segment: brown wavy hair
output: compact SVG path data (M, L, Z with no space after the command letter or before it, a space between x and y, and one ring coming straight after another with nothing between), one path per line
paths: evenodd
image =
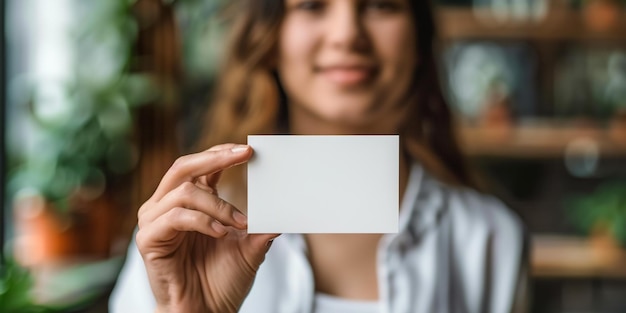
M224 142L245 143L248 134L288 133L287 109L287 98L282 89L273 66L279 33L285 9L283 0L244 0L231 7L236 13L233 22L230 43L225 51L225 59L213 102L207 115L206 126L201 143L203 149ZM424 167L441 180L449 184L476 187L456 141L452 114L442 93L434 51L436 34L432 3L428 0L409 0L414 21L418 63L413 78L413 84L406 100L409 114L401 128L400 135L403 151L410 159L419 161Z

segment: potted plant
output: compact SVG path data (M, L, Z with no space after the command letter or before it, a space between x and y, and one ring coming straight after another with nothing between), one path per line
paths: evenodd
M591 194L573 197L568 200L566 206L568 209L571 220L575 227L587 234L597 241L608 242L612 242L616 245L626 246L626 182L622 181L615 181L606 183L600 186Z
M23 143L9 148L9 193L15 200L16 254L23 256L19 260L33 263L44 262L58 254L79 254L84 252L106 258L111 234L106 229L113 221L119 193L111 189L127 179L137 160L138 154L133 137L134 113L138 106L152 102L159 96L150 77L133 71L135 43L138 31L133 14L133 1L121 0L73 1L76 19L71 29L69 49L74 56L69 75L64 81L32 83L28 88L27 115L30 127ZM56 243L52 240L74 240L70 243Z
M624 8L626 5L626 1L622 0L578 0L583 9L583 19L591 31L602 32L614 29L623 14Z

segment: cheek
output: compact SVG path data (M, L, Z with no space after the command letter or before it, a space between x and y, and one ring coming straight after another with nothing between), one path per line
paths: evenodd
M410 73L412 72L417 62L416 57L415 37L413 31L413 26L410 20L401 19L382 23L373 28L371 32L375 33L376 45L379 55L382 60L389 68L394 70L394 75Z
M314 39L311 34L310 27L302 23L295 21L286 20L283 24L279 39L279 46L278 69L282 76L289 77L296 75L301 76L307 70L308 62L313 51L314 45Z
M307 103L306 99L313 99L315 94L311 94L312 87L314 84L314 78L313 71L317 40L314 23L303 22L300 20L291 20L287 19L283 22L282 29L279 36L277 68L279 78L285 91L290 101L288 102Z

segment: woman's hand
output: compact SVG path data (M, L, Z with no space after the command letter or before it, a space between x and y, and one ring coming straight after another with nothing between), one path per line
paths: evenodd
M176 161L163 178L153 196L140 207L136 243L143 258L159 312L236 312L249 291L257 271L264 259L272 239L278 235L250 235L246 234L247 218L235 207L218 197L216 186L222 170L246 162L252 156L253 150L246 145L224 144L202 152L182 157Z

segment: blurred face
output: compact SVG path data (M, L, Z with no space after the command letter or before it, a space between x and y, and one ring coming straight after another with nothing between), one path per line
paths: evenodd
M398 113L412 80L412 76L417 62L416 55L414 24L410 11L408 0L285 0L286 11L279 38L277 68L281 82L288 96L291 115L304 115L323 122L361 127L375 124L396 123Z

